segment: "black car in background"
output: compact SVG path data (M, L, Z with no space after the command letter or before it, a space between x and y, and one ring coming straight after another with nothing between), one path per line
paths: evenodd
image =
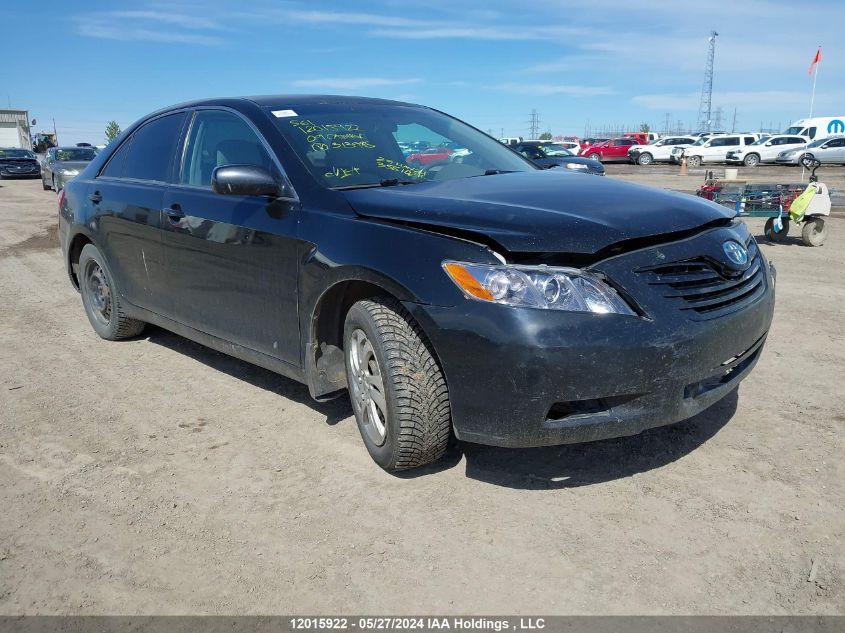
M421 466L444 455L449 438L503 446L541 446L626 435L691 417L729 394L757 363L771 323L774 303L774 274L744 223L730 210L699 198L556 169L541 169L484 133L436 110L392 101L334 96L278 96L197 101L163 109L132 125L64 188L59 197L59 235L66 267L94 330L109 341L137 336L149 322L306 384L313 399L324 400L348 392L363 441L374 460L388 471ZM427 168L407 164L401 148L420 141L463 148L462 161Z
M29 150L16 148L0 148L0 178L17 177L24 177L35 178L41 175L40 165L34 153Z
M577 156L564 147L551 142L541 141L524 141L507 146L521 154L541 168L547 168L560 167L572 170L595 175L605 175L605 169L601 162L584 157Z

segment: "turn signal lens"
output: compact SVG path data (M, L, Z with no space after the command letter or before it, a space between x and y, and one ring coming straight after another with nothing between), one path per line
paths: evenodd
M446 271L457 285L469 296L484 300L490 301L494 299L490 291L479 283L478 281L462 264L451 262L443 265Z

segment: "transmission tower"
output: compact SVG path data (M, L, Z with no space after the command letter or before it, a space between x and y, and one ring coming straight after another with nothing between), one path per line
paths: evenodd
M538 112L534 108L531 112L531 117L529 123L529 139L537 139L539 134L540 125L541 121L540 121Z
M702 89L698 118L698 123L699 131L711 131L711 117L712 95L714 66L715 48L717 33L714 29L710 35L708 42L708 52Z
M665 135L671 133L671 117L672 119L671 113L667 112L664 116L664 121L662 133Z
M722 122L723 110L721 106L717 106L713 113L712 125L715 131L722 131Z

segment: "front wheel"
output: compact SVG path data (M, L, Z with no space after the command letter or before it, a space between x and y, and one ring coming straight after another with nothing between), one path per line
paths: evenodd
M587 157L595 161L601 162L601 154L597 153L589 153Z
M451 430L451 415L448 391L444 376L431 347L418 325L398 301L387 298L374 298L355 303L347 314L344 330L344 350L348 388L356 420L366 447L374 461L386 471L396 471L422 466L442 457L447 448Z
M52 182L52 187L58 195L59 191L60 192L61 188L59 184L59 182L55 175L54 177L53 175Z
M745 157L744 161L744 165L748 167L757 167L760 162L760 157L756 154L750 154Z
M644 152L639 155L638 160L639 165L650 165L653 161L653 157L649 152Z
M687 163L689 167L698 167L702 164L702 160L700 156L691 156L687 158Z
M118 340L136 336L144 330L145 322L129 318L124 314L124 303L116 287L113 276L104 257L93 244L88 244L81 251L79 261L79 283L82 300L89 321L98 335L107 340Z

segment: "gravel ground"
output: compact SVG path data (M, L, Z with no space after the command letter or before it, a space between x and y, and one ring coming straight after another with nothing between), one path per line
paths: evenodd
M845 614L845 571L842 430L845 419L845 330L845 219L832 218L828 245L811 250L798 242L760 247L778 265L778 305L767 347L756 370L732 396L690 421L630 438L548 449L508 450L466 445L432 468L396 477L380 471L366 455L346 399L324 404L311 403L305 387L152 327L139 339L115 344L98 339L87 322L78 296L64 274L56 238L56 197L36 180L0 182L0 614L371 613L718 614ZM634 174L626 167L611 167L611 173L682 189L665 167ZM751 220L751 228L760 235L763 221Z

